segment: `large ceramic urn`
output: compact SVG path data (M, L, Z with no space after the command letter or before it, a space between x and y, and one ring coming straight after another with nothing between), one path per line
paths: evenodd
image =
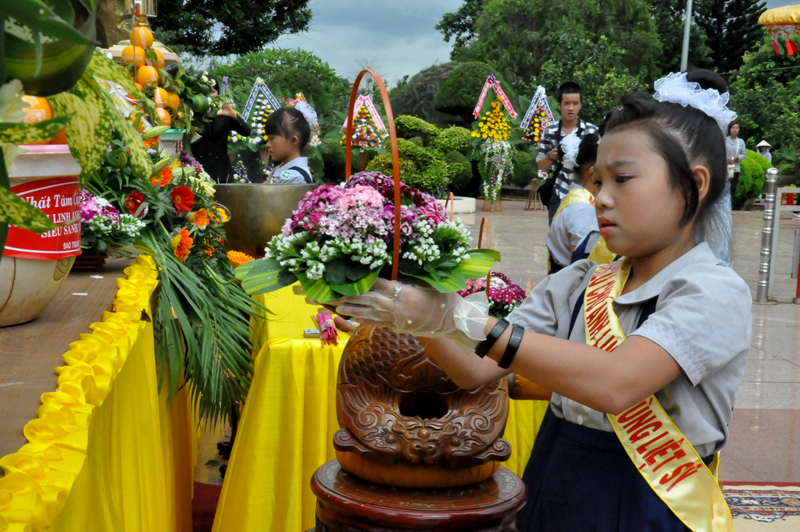
M225 225L227 248L257 257L263 257L265 248L271 238L279 233L286 219L290 217L306 193L317 188L318 184L281 185L259 184L216 184L215 200L227 207L231 213L231 219Z
M73 220L77 221L40 235L10 225L0 265L0 327L27 322L39 315L54 297L71 268L76 256L81 253L80 195L79 178L81 168L71 155L67 145L37 145L24 147L28 151L17 158L15 162L16 169L9 176L13 192L41 210L57 224Z
M341 429L334 435L334 445L339 463L344 470L370 482L387 485L416 488L439 488L471 485L487 480L510 455L511 447L502 437L508 415L508 388L506 378L473 390L460 389L431 358L415 337L397 334L387 329L361 325L347 344L339 369L337 395L337 415Z

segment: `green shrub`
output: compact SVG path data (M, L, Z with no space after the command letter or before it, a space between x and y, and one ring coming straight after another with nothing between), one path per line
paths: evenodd
M514 170L510 180L509 184L521 188L523 188L529 185L533 179L537 177L538 173L538 168L535 157L524 151L515 151L513 158Z
M445 157L445 162L449 165L450 171L450 190L455 193L467 186L472 178L472 169L470 161L463 154L458 151L450 151Z
M401 86L391 91L390 95L393 112L396 116L405 115L413 115L438 126L442 126L454 123L455 117L436 111L434 107L434 103L441 86L448 77L460 64L455 62L449 62L441 64L437 64L422 70Z
M472 113L488 76L494 72L503 89L510 101L514 102L518 99L510 84L503 83L502 76L489 65L481 62L469 62L461 65L455 69L441 86L434 103L434 108L438 111L460 117L469 124L472 120ZM486 101L491 101L495 94L491 90Z
M760 154L747 149L746 158L740 161L740 172L738 184L736 192L737 203L742 204L747 200L758 197L763 191L766 181L766 172L772 165L767 159Z
M436 148L445 153L452 151L460 152L465 155L470 150L471 131L465 128L456 126L451 127L441 130L436 138L433 140L432 145Z
M319 80L312 73L297 67L281 71L274 76L270 82L271 89L277 93L283 93L288 96L293 98L297 92L302 92L317 111L322 114L326 114L330 112L330 108L327 96L323 87Z
M443 155L437 150L420 146L409 140L400 138L398 142L398 149L400 160L400 171L402 181L406 184L438 197L443 197L450 183L451 174L458 171L458 167L451 169L449 164L444 159ZM376 156L365 168L369 171L379 171L387 175L392 175L392 160L389 154Z
M414 116L404 115L396 117L395 122L396 131L399 138L410 139L417 137L421 138L424 145L439 135L439 131L436 126Z

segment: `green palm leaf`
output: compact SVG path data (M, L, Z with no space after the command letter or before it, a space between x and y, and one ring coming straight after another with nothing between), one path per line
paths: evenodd
M40 141L52 139L70 120L71 116L63 116L34 124L16 123L0 123L0 145L12 145L29 144Z

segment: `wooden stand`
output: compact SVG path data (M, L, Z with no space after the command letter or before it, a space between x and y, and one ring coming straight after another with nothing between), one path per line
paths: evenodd
M503 211L500 198L494 201L491 201L485 198L482 208L482 212L501 212Z
M343 471L337 460L332 460L318 469L310 483L317 500L315 532L407 532L411 531L442 532L516 532L516 519L527 498L526 489L521 479L504 468L499 469L489 480L472 486L450 489L403 489L369 483Z
M88 271L99 272L103 271L106 259L109 258L105 255L78 255L72 267L72 271Z

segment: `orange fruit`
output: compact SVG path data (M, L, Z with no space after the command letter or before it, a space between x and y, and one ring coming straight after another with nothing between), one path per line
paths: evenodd
M143 90L143 85L137 82L135 82L135 84L140 91Z
M158 83L159 79L158 72L154 67L150 66L142 66L138 68L136 81L142 85L146 85L150 83Z
M155 64L148 58L147 65L154 66L158 69L164 69L164 59L162 53L158 49L152 48L152 50L156 56L157 59Z
M153 43L153 36L151 31L146 27L134 27L130 34L130 40L133 45L146 49L151 48Z
M33 124L54 118L54 113L52 108L46 98L26 95L22 99L30 105L24 109L25 115L24 123ZM30 144L48 144L50 140L42 140L44 141L34 142Z
M169 94L164 88L156 87L154 93L153 100L158 108L163 108L168 106L169 98Z
M56 145L64 145L68 144L65 129L61 129L57 135L53 139L49 141L49 144Z
M134 63L137 68L143 66L145 63L146 58L144 49L138 46L128 46L123 49L122 58L125 63Z
M180 105L180 99L178 94L173 92L168 92L167 106L173 109L177 109Z
M164 109L159 107L156 110L159 117L161 121L162 125L170 126L172 122L171 116L170 116L169 112Z

